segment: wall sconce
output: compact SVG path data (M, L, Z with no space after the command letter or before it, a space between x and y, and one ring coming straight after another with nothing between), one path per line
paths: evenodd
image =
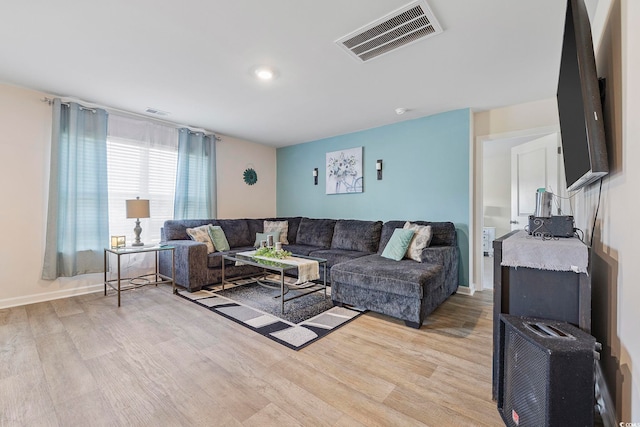
M315 168L313 169L314 185L318 185L318 168Z
M377 180L382 180L382 159L378 159L376 162Z

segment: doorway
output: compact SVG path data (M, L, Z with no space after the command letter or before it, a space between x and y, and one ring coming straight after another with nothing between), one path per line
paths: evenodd
M565 184L561 158L557 150L560 142L558 129L545 128L507 134L478 137L478 156L479 182L476 189L478 203L476 210L478 229L475 262L480 274L476 278L477 290L493 289L493 251L486 248L492 248L492 240L508 233L513 229L525 229L528 215L533 213L535 202L535 190L541 186L556 192L560 187L560 183ZM542 154L537 151L541 149L545 150ZM487 234L491 240L487 242Z

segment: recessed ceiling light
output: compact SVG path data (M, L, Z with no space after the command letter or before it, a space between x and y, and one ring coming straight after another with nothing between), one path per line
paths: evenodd
M275 70L271 67L265 66L258 66L253 69L253 72L255 76L259 79L264 81L268 81L273 80L276 76L277 75Z

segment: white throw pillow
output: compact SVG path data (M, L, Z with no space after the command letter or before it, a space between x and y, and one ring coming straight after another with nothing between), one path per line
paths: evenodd
M280 232L280 236L279 241L283 244L288 245L289 243L287 238L288 232L288 221L264 221L264 226L263 233L274 232Z
M215 252L215 247L209 235L209 227L212 227L212 223L207 225L205 225L193 228L187 228L186 231L192 240L206 244L208 253L212 253Z
M407 221L404 225L403 229L409 229L415 231L406 253L405 257L421 263L423 258L421 257L423 249L429 246L432 238L432 229L430 225L424 226L425 225L420 225Z

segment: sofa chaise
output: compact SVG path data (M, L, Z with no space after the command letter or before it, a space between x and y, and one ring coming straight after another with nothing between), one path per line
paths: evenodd
M407 258L397 261L383 257L382 253L394 230L403 227L404 221L391 221L384 223L378 253L358 258L351 261L334 265L331 270L331 293L334 303L340 305L344 304L356 306L404 320L407 326L419 328L426 316L458 289L458 261L459 257L456 245L456 234L454 225L448 222L440 223L417 221L418 225L431 225L433 235L430 245L422 251L422 263Z

